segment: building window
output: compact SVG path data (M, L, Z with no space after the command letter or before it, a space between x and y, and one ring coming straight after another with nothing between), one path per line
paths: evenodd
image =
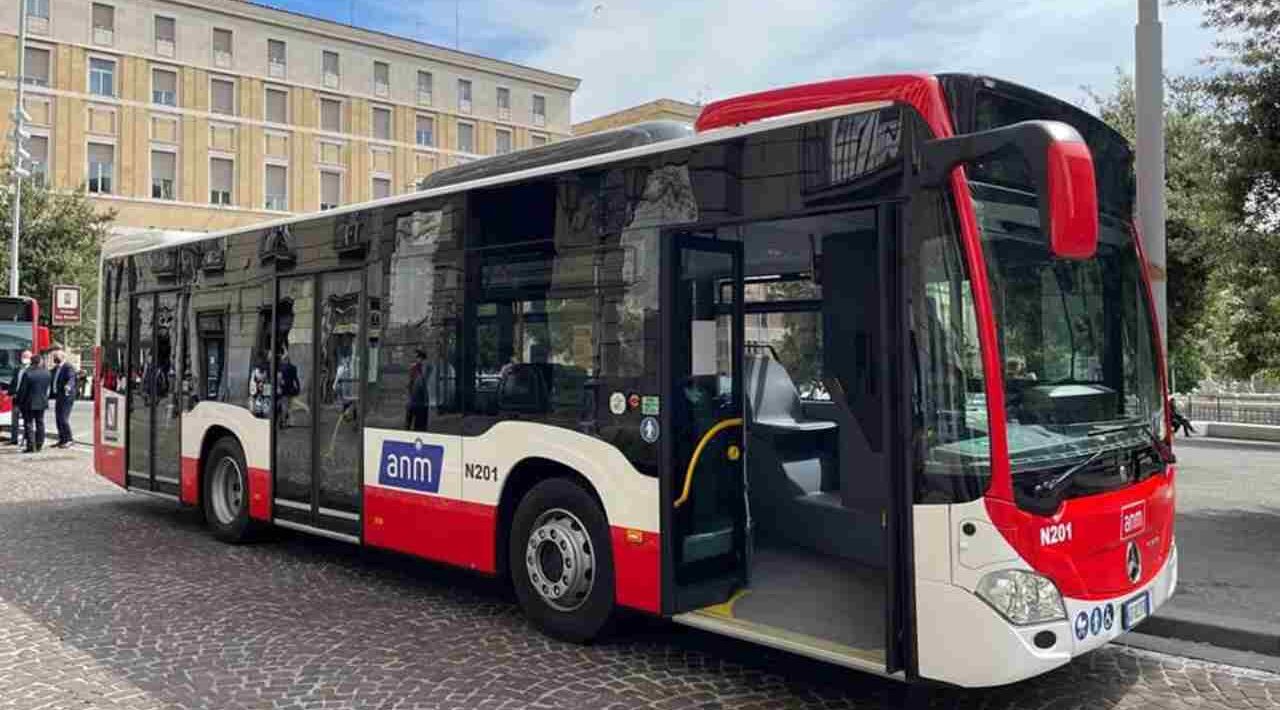
M213 78L210 85L211 89L210 108L211 112L226 115L235 115L235 80L227 78Z
M498 86L497 91L497 96L498 118L501 120L509 120L511 115L510 100L510 89Z
M496 131L496 147L495 152L500 155L512 152L512 135L510 131L500 129Z
M336 132L342 132L342 102L336 99L320 98L320 128L325 131Z
M458 111L469 114L472 110L472 84L470 80L458 79Z
M434 121L432 117L420 115L416 117L416 144L422 146L434 146Z
M151 154L151 172L152 198L160 200L176 200L176 178L177 174L176 165L177 156L173 152L153 150Z
M326 50L322 52L322 60L323 82L326 87L333 88L337 88L340 84L340 65L338 53Z
M213 58L214 65L221 68L230 68L232 64L233 46L233 35L231 30L215 28L212 32Z
M267 122L284 124L288 122L288 91L279 88L267 87L265 91L265 113L264 117Z
M24 53L23 79L26 84L31 85L45 87L49 85L51 72L50 65L51 55L50 50L36 47L26 46Z
M89 71L89 89L92 94L101 96L114 97L114 74L116 66L115 61L98 58L90 58Z
M532 121L535 126L546 126L546 102L544 96L537 95L533 95L532 100Z
M159 56L174 57L176 43L176 26L175 19L171 17L157 16L154 19L155 51Z
M114 39L114 6L98 3L93 3L92 11L93 44L112 46Z
M333 209L340 206L342 177L340 173L329 171L320 171L321 191L321 195L320 210L326 210Z
M30 157L30 169L32 182L37 185L43 185L47 183L48 165L48 136L34 135L29 140L27 146Z
M286 74L286 68L287 64L286 55L286 44L284 41L269 39L267 44L269 71L270 76L278 78L283 78Z
M177 106L177 75L175 71L156 68L152 72L152 91L154 104L169 106Z
M457 144L456 149L461 152L470 153L474 153L474 125L463 123L458 123Z
M232 198L234 186L234 161L227 158L211 157L210 162L210 203L216 205L233 205Z
M111 194L114 165L114 145L108 144L88 143L88 192L99 194Z
M47 21L49 18L49 0L27 0L27 14L28 18L39 18Z
M391 179L384 177L372 177L372 199L379 199L391 196Z
M392 131L392 109L377 107L372 108L372 136L377 139L384 140L390 140Z
M378 61L373 62L374 90L374 94L378 96L385 97L389 94L390 72L389 64Z
M547 136L540 134L531 134L531 145L534 147L542 146L546 145L548 141Z
M433 83L433 77L431 72L420 70L417 73L417 95L418 103L424 105L432 105Z
M287 187L288 175L288 169L285 165L266 165L265 186L265 208L271 210L286 211L288 207L288 191Z

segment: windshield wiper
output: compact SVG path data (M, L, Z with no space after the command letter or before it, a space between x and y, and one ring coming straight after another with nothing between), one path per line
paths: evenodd
M1073 466L1052 479L1038 483L1032 490L1038 496L1044 496L1054 492L1077 473L1093 463L1107 451L1106 449L1100 449L1080 463Z
M1100 436L1127 431L1135 427L1140 427L1150 440L1157 455L1165 466L1176 462L1176 457L1166 445L1156 434L1153 429L1141 422L1131 424L1095 430L1088 433L1089 437Z

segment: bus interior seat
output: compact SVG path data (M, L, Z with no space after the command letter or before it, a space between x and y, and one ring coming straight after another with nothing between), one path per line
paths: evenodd
M750 420L747 462L750 502L753 517L758 523L757 532L771 540L874 565L880 564L880 545L869 543L866 538L878 536L880 531L855 530L862 518L842 504L839 464L838 422L804 417L799 393L785 367L771 358L753 355L746 358L746 382Z

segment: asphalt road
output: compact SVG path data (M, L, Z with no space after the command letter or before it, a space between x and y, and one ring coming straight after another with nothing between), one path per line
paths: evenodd
M0 708L279 708L739 708L822 707L1056 708L1280 708L1280 676L1116 646L1105 647L1039 679L984 691L936 690L908 699L895 683L661 622L631 620L606 642L584 647L549 640L528 625L504 590L491 581L407 558L279 531L258 544L230 547L209 537L196 514L161 500L123 493L91 473L87 448L30 455L0 449ZM983 652L959 643L956 653Z
M1178 459L1176 536L1179 548L1179 588L1169 605L1178 608L1280 625L1280 446L1246 443L1208 442L1194 438L1175 441L1175 451Z

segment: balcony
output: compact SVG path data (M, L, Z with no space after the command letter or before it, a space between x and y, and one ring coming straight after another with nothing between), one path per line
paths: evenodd
M546 123L546 118L545 114L534 113L532 116L533 121L533 125L539 127L545 127Z
M157 55L172 58L175 53L175 45L172 40L164 39L157 39L155 49Z
M340 82L340 77L338 74L331 72L325 72L323 76L323 85L328 88L335 89L339 88Z
M214 65L220 68L231 68L232 64L232 55L230 52L222 51L214 51L213 55Z
M105 46L112 46L114 43L114 34L113 29L102 27L93 27L93 40L94 44Z
M382 82L376 82L374 86L374 92L376 96L383 97L387 97L389 94L389 84Z
M420 89L417 94L417 99L419 104L428 106L432 104L432 92Z
M49 19L46 17L40 17L32 15L27 15L27 32L31 34L45 35L49 35Z
M472 111L472 104L471 100L467 99L460 99L458 105L458 109L460 113L470 114Z
M273 60L269 62L269 75L274 78L284 78L286 75L286 63Z

